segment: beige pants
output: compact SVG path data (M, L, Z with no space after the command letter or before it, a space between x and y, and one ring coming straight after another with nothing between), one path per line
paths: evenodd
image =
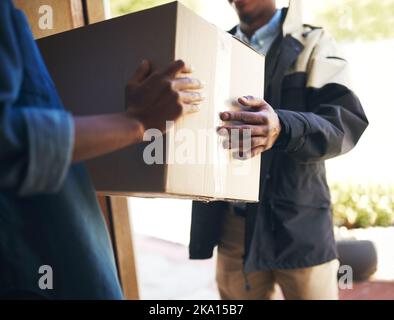
M339 265L338 260L334 260L324 264L307 268L286 270L278 270L248 273L247 278L250 286L250 290L245 290L245 277L243 271L244 237L244 233L245 219L232 213L227 213L225 220L221 240L218 247L217 270L216 278L221 298L225 300L247 300L274 299L278 297L277 284L282 290L284 297L291 300L334 300L338 299L337 273Z

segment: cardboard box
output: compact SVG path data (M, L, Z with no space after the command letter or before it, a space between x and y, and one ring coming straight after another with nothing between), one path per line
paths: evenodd
M233 103L236 98L247 94L262 97L264 92L264 57L208 22L177 2L165 5L38 40L39 46L66 108L76 115L88 115L120 112L124 110L124 88L139 63L145 58L151 60L155 66L161 67L177 59L182 59L193 66L195 71L193 75L205 82L204 92L207 97L200 112L182 117L165 137L163 163L147 164L143 156L153 145L145 142L87 162L88 168L97 191L102 194L151 197L171 197L208 200L258 201L260 174L260 156L246 161L234 160L230 152L222 148L221 141L215 130L220 125L219 112L240 107Z

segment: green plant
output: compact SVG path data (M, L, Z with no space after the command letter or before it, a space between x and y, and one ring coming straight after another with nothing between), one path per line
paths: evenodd
M394 38L394 28L391 27L394 23L394 0L333 0L321 5L321 10L316 14L315 21L318 25L322 25L330 31L338 41L352 41L356 40L371 41L390 38Z
M340 226L344 226L348 228L365 228L373 226L387 227L394 224L394 187L351 185L337 184L331 185L331 189L333 206L333 217L335 225Z

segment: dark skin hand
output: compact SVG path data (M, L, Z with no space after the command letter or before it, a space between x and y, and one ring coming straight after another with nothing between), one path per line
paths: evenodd
M126 114L140 121L146 130L154 128L164 132L166 125L166 121L176 120L183 112L190 113L198 110L198 105L203 99L201 94L195 90L201 89L202 85L200 81L186 76L191 72L190 68L186 67L182 61L178 61L163 70L151 74L149 64L144 61L133 78L128 84L126 88L126 104L127 110Z
M218 133L225 137L224 143L224 148L234 150L234 157L242 159L247 159L258 155L272 148L279 136L281 131L281 125L278 116L272 107L264 100L248 96L237 99L241 105L247 108L247 110L237 111L227 111L220 114L221 120L228 123L218 128ZM240 136L240 141L231 141L231 132L236 132L236 137Z
M81 117L74 117L75 129L75 140L73 154L73 162L85 160L103 155L142 141L145 130L155 128L164 132L166 128L166 121L174 121L184 113L196 112L200 103L203 99L199 91L202 87L201 82L190 77L190 68L186 67L183 61L174 62L164 69L152 72L150 62L143 61L126 87L126 111L122 113Z
M256 156L272 148L278 138L281 131L281 126L279 118L271 106L263 100L252 97L244 97L237 100L241 105L248 108L248 110L233 112L230 111L221 113L220 119L229 123L219 128L219 134L225 136L223 144L225 148L235 150L234 155L236 158L245 159ZM231 5L233 5L239 17L241 31L250 39L257 30L268 23L274 15L276 11L276 0L228 0ZM235 137L240 137L235 141L231 141L231 131L236 132ZM239 122L232 124L230 122Z

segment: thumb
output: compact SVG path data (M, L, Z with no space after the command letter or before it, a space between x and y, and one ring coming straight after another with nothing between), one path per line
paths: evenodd
M138 84L145 80L150 74L151 70L151 65L149 61L147 60L143 60L135 72L130 82Z
M269 109L269 105L265 100L251 96L245 96L238 99L238 102L244 106L249 107L257 111L260 111L264 109Z

